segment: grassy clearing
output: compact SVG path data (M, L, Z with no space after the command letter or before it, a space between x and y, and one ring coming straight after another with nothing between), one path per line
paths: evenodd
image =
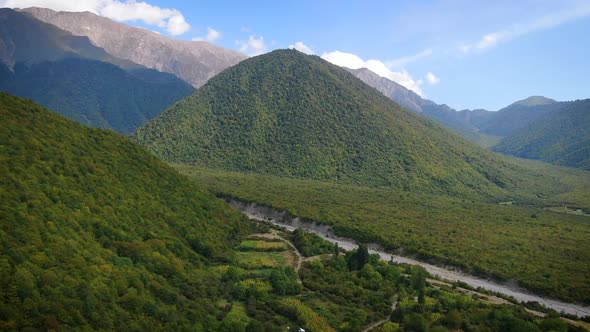
M229 327L239 325L243 325L243 326L247 325L250 320L247 314L246 307L243 302L233 302L231 309L227 314L222 323L222 327L224 324Z
M286 244L282 242L273 241L253 240L246 240L241 243L238 249L242 251L283 251L287 250Z
M262 203L280 209L288 210L291 214L316 220L333 225L336 233L363 241L380 243L390 250L403 248L404 252L427 258L433 258L442 263L451 264L481 275L492 275L502 279L514 279L528 289L566 300L590 303L590 224L587 217L543 210L543 206L530 207L502 205L448 197L411 193L380 188L370 188L340 185L314 181L199 169L180 165L179 170L215 193L235 196L244 200ZM571 204L584 207L580 199L587 194L579 187L587 181L586 173L531 162L536 167L545 167L564 173L563 182L571 187L571 191L542 199L549 204L563 203L559 197L567 197Z
M250 269L271 268L286 265L287 259L285 253L279 252L237 252L236 259L237 265L246 269Z

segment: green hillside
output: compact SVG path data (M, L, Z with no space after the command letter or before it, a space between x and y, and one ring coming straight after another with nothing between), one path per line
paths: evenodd
M134 130L159 114L169 106L194 91L192 86L172 75L149 69L141 68L125 70L109 63L79 58L70 58L61 60L28 65L18 62L12 71L5 67L0 72L0 90L26 98L33 99L49 109L55 110L69 118L89 126L112 129L125 134L130 134Z
M553 112L563 107L564 102L560 102L541 96L532 96L525 99L517 101L506 107L496 112L491 113L486 120L478 126L480 132L492 135L503 137L512 135L525 128L531 123L539 119L543 119Z
M164 160L222 169L325 180L342 183L384 186L409 190L469 195L495 196L504 194L517 187L522 180L519 167L460 138L446 129L399 106L346 71L315 56L308 56L293 50L279 50L246 60L226 70L211 80L202 88L135 132L133 137Z
M504 139L492 149L496 151L525 158L536 159L559 165L575 167L590 170L590 99L568 102L560 109L532 123L527 127Z
M29 101L0 93L0 112L3 122L0 135L0 330L92 331L280 331L305 329L311 331L359 331L380 321L384 323L382 331L426 329L441 331L467 326L471 330L505 331L510 326L525 327L532 331L542 330L579 331L553 314L543 319L510 304L496 305L485 297L479 298L454 285L427 281L428 276L421 268L392 265L368 254L366 245L360 250L341 254L321 238L300 232L287 234L262 225L248 227L265 233L242 239L247 227L240 215L201 189L207 186L206 180L196 186L132 142L116 133L83 127ZM298 251L310 258L301 264Z
M238 243L244 224L239 214L230 209L221 201L202 191L136 144L115 133L85 127L52 113L29 101L0 93L0 221L0 330L32 328L47 330L95 329L112 330L177 330L179 326L189 327L196 323L216 320L217 308L214 303L222 296L220 283L221 273L212 267L213 263L225 262L233 256L231 248Z

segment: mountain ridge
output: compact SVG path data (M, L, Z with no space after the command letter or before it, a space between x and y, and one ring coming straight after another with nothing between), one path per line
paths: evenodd
M176 40L145 29L129 26L89 12L59 12L43 8L32 7L21 10L40 20L54 25L75 35L88 37L94 45L104 48L108 53L119 58L129 60L149 68L173 74L193 85L196 89L201 86L208 80L224 69L247 58L246 55L205 42Z
M555 110L543 117L538 118L527 126L506 137L497 145L493 147L494 151L530 159L537 159L554 164L590 170L590 99L564 103L559 109Z
M136 128L157 115L171 104L188 95L194 90L192 86L171 74L159 72L128 61L115 58L100 48L93 45L87 37L75 36L50 24L38 20L29 14L4 8L0 10L0 45L9 45L0 49L3 60L0 64L0 90L35 100L43 105L85 125L116 130L124 134L129 134Z
M109 54L103 49L96 46L85 36L75 36L53 25L41 21L27 14L8 8L0 8L0 59L11 69L17 62L29 64L34 64L45 61L61 60L65 58L78 57L112 63L123 68L141 67L134 62L117 58Z

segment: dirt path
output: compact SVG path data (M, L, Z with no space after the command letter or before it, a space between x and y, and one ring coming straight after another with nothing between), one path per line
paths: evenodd
M391 307L391 312L386 318L373 323L364 329L363 332L367 332L391 320L391 316L395 310L397 306L398 297L397 294L393 296L393 299Z

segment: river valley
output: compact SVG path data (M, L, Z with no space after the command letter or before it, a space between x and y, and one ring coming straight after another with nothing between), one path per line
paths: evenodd
M458 281L463 282L475 288L479 287L483 289L512 297L521 302L535 301L546 307L557 311L575 315L579 317L590 315L590 307L577 304L569 303L536 295L526 290L513 285L504 284L474 276L445 267L438 266L414 259L389 253L380 249L378 245L369 245L370 252L379 255L382 260L403 264L419 265L431 274L443 279L453 282ZM256 220L267 221L291 231L300 228L320 236L326 240L336 244L344 250L351 250L357 248L356 240L336 236L330 226L319 224L288 215L289 213L253 203L247 203L232 199L227 202L248 217Z

